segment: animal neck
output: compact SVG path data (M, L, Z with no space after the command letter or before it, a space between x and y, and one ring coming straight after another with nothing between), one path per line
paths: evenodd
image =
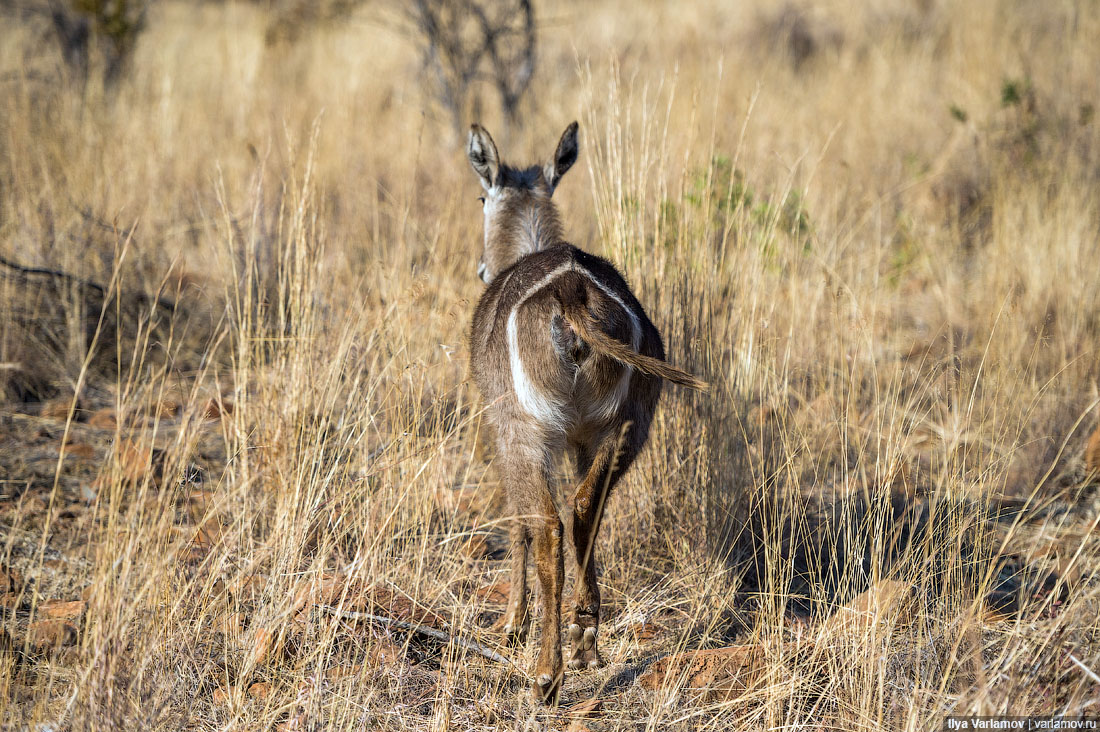
M552 204L541 205L528 207L522 214L517 222L517 239L525 253L531 253L542 250L559 243L562 239L561 224L556 210Z
M563 240L561 223L556 209L550 202L544 204L528 206L517 212L511 218L508 226L501 228L498 251L504 251L510 254L502 268L509 266L523 257L559 244Z

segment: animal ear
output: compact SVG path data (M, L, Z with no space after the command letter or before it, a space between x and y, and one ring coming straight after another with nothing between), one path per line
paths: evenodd
M470 127L467 146L467 154L471 165L481 180L483 187L487 190L491 189L498 180L500 165L499 155L495 143L487 131L476 123Z
M578 133L578 124L575 120L566 129L560 139L552 160L546 166L545 175L551 189L555 189L561 179L577 160L579 152Z

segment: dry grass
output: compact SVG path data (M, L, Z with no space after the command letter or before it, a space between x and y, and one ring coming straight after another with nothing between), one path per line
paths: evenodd
M265 46L266 12L249 5L157 5L129 76L114 93L64 84L34 22L5 22L0 33L0 256L72 276L0 270L0 564L5 570L0 649L0 724L18 729L373 729L566 728L614 729L935 728L946 713L1100 714L1100 602L1097 480L1082 458L1097 417L1100 328L1100 81L1100 14L1093 3L831 1L810 6L749 3L736 12L653 2L540 5L545 21L535 108L501 148L546 156L564 123L582 120L582 162L559 191L570 240L619 263L667 340L671 359L715 384L710 395L666 394L647 451L613 498L599 547L606 670L566 675L563 705L601 698L601 710L582 720L532 706L523 692L534 649L496 647L505 536L490 455L480 453L477 395L465 380L465 327L481 287L474 273L481 233L476 184L441 111L422 95L412 48L378 7L274 47ZM734 682L704 669L639 684L638 676L670 651L749 646ZM337 620L318 606L327 603L429 625L501 650L514 668L394 626ZM78 612L71 627L34 625L48 613ZM83 612L47 604L85 597Z

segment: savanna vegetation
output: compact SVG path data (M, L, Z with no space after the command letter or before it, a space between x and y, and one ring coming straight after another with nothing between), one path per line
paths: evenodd
M1093 2L899 0L723 3L642 2L128 2L6 0L0 11L0 722L14 730L227 729L937 729L949 713L1100 715L1100 433L1100 76L1100 8ZM581 159L556 192L569 240L618 264L665 338L670 360L711 382L708 394L666 389L647 448L612 498L599 542L605 669L567 673L559 709L532 704L526 691L536 646L506 647L494 625L505 607L507 523L476 391L467 380L465 331L480 289L481 191L463 153L464 124L477 119L524 162L546 159L565 124L581 121ZM374 616L349 621L326 607Z

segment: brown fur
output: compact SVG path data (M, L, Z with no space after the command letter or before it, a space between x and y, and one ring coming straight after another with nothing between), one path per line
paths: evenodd
M614 359L622 364L631 366L646 374L662 378L682 386L703 391L709 387L705 382L692 375L665 362L634 351L628 345L605 334L594 320L588 307L587 293L581 280L574 278L569 281L580 286L559 294L559 301L562 307L562 313L576 332L580 340L590 345L596 352Z
M477 304L470 333L471 372L483 396L497 439L497 464L516 522L512 530L512 592L502 626L514 640L525 636L528 621L526 579L528 547L534 547L536 573L541 589L543 631L532 691L541 701L556 702L562 676L561 599L564 580L563 527L551 495L551 473L556 457L568 448L578 469L579 484L571 497L570 540L576 552L576 580L570 611L571 668L593 667L602 663L596 647L600 603L593 547L608 496L645 444L664 379L693 388L705 388L705 383L665 362L662 339L627 284L611 263L564 243L552 192L578 156L576 122L565 131L552 159L545 166L516 169L502 164L491 136L475 124L471 130L467 155L485 190L485 249L478 269L489 285Z

